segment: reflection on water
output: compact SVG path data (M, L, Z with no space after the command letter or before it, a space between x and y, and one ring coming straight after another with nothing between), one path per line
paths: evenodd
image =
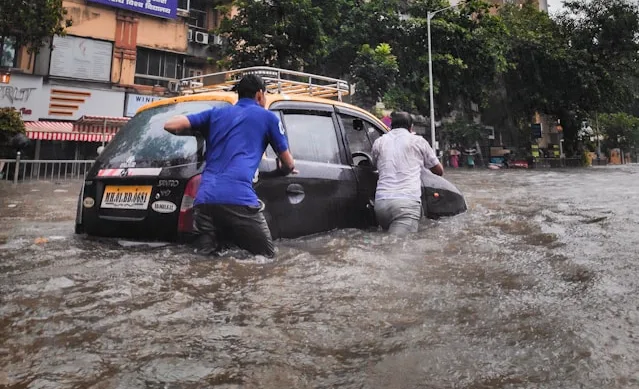
M356 230L337 231L294 241L280 241L277 260L247 258L234 251L218 262L198 259L186 247L120 245L115 241L73 237L71 222L14 222L0 253L0 386L27 388L465 388L639 388L637 333L639 306L636 301L639 236L639 166L558 171L454 171L447 175L466 194L470 212L454 218L424 222L419 234L400 238Z

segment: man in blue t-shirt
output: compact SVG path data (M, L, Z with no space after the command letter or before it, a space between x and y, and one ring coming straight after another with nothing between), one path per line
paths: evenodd
M206 139L206 165L202 175L201 182L195 201L194 216L195 228L200 235L200 253L206 255L216 253L221 249L219 235L223 234L240 247L253 253L273 257L274 247L271 234L253 187L253 179L266 148L269 143L281 159L280 173L285 175L296 172L283 127L278 116L264 108L266 103L266 85L260 76L250 74L243 77L237 85L238 101L235 105L215 108L192 114L173 117L164 126L165 130L177 134L190 129L200 132Z

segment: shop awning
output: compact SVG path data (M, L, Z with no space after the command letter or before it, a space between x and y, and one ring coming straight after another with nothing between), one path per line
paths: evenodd
M74 122L58 122L39 121L35 122L24 122L28 139L41 140L68 141L99 142L103 142L103 137L102 133L92 133L78 132L74 131ZM104 136L104 141L107 142L111 140L115 133L106 133Z
M129 121L129 117L92 116L84 115L73 124L73 131L75 132L91 134L100 133L109 134L113 135Z

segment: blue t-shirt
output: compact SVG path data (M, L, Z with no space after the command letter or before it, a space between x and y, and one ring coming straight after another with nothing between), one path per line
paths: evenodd
M252 181L266 147L270 143L276 153L280 153L288 150L288 144L281 122L276 114L261 107L254 99L242 98L235 105L216 108L188 115L187 116L192 128L201 132L206 137L206 165L202 175L201 183L194 204L223 204L255 206L259 205Z

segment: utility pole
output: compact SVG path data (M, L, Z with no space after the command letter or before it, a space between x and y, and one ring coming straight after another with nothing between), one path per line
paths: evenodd
M460 6L463 2L458 3L438 10L432 11L427 11L427 29L428 51L429 79L429 86L430 108L431 142L431 147L437 152L438 147L436 142L435 125L434 98L433 83L433 79L431 39L431 21L434 16L439 13Z

